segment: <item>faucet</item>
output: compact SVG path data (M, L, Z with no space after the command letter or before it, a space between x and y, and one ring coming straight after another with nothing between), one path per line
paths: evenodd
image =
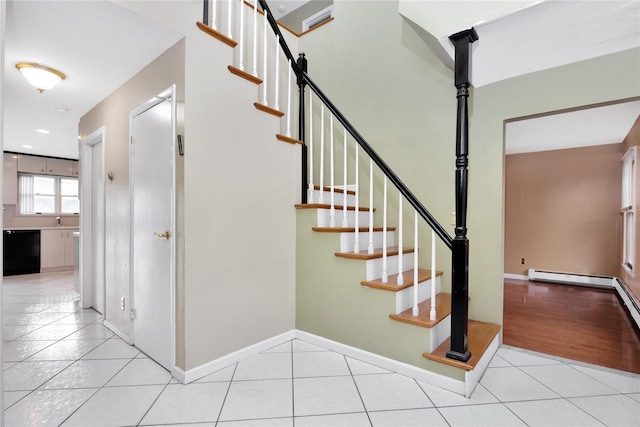
M56 217L57 225L59 227L61 227L62 226L61 221L61 217L59 216Z

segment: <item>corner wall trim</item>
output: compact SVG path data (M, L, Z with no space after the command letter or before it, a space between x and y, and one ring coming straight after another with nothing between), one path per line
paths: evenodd
M279 345L296 338L295 330L291 330L286 332L259 342L238 350L216 359L193 368L186 371L178 367L174 367L173 372L175 378L184 384L187 384L238 362L246 359L278 345Z

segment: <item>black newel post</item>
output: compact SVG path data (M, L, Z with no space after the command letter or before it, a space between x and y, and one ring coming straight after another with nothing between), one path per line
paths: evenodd
M457 91L456 163L455 185L456 197L456 218L455 235L452 247L452 291L451 324L451 347L445 356L449 358L466 362L472 356L467 347L468 313L468 276L469 242L467 236L467 223L468 151L468 104L469 91L470 45L479 38L474 28L451 35L450 39L455 47L455 84Z
M299 140L302 141L301 152L301 187L301 204L307 204L307 185L308 187L307 178L307 147L305 141L305 89L306 83L302 74L307 72L307 61L304 53L300 53L296 62L298 70L297 77L297 83L299 90Z

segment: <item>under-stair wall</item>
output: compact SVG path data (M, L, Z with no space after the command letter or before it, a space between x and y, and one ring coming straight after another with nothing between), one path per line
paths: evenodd
M295 328L295 211L292 206L299 201L300 147L278 141L274 135L280 131L280 119L259 111L253 106L258 94L258 86L229 73L227 66L233 64L234 50L206 35L194 25L202 16L202 2L124 2L119 4L185 36L184 185L184 235L185 245L183 302L177 310L185 329L176 331L184 346L184 365L179 368L187 372L205 372L213 361Z

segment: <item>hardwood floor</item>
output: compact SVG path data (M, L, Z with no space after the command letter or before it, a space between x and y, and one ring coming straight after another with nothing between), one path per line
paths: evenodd
M504 279L504 313L503 340L505 344L553 355L635 373L640 373L640 335L613 291L567 285Z

